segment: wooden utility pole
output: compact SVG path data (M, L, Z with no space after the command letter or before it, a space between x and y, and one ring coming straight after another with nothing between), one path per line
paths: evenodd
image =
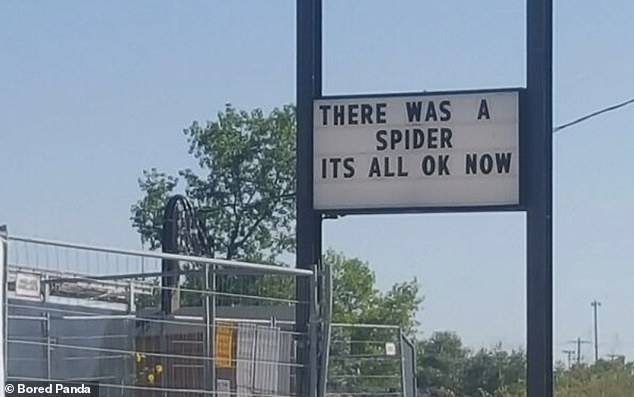
M594 320L594 347L595 359L595 363L597 362L599 358L598 341L598 307L602 306L600 301L595 300L590 304L593 308Z
M571 368L572 360L573 355L574 357L575 351L576 350L563 350L562 352L567 355L567 364L568 368Z
M591 341L583 340L580 337L575 340L569 341L567 342L570 344L576 344L577 353L576 358L576 363L579 364L581 363L581 356L582 358L581 351L581 345L584 344L588 344L592 343Z

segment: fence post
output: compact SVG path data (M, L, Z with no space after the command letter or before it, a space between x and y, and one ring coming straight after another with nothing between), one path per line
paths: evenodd
M402 375L403 379L402 388L403 386L403 393L405 397L414 397L417 395L416 374L416 345L404 335L401 329L400 333L401 355L401 359L403 367ZM408 355L404 355L406 351Z
M404 336L401 328L399 326L398 331L399 348L400 362L400 370L401 380L400 384L401 388L401 393L402 397L415 397L413 396L407 396L406 387L405 381L406 381L405 359L404 350L405 352L404 340Z
M0 228L0 335L2 338L2 343L0 343L0 388L2 395L4 395L5 385L5 381L8 375L7 362L7 344L8 330L6 329L8 321L7 289L7 267L8 253L7 230L6 225L1 225Z
M413 396L416 397L418 394L418 388L417 367L417 345L411 341L410 340L410 344L412 349L412 354L413 376L414 376L413 383Z
M332 298L332 274L330 266L323 267L323 273L319 275L321 282L318 287L321 287L321 296L319 309L321 322L320 345L321 351L319 352L320 362L318 384L318 397L325 397L327 390L331 332Z
M216 359L216 304L216 265L205 264L204 281L204 298L203 302L204 306L205 327L204 342L204 354L205 358L203 366L204 370L204 378L205 390L215 392L217 388Z
M309 333L309 364L307 370L309 371L310 387L308 395L310 397L317 397L318 379L319 370L318 361L318 334L320 319L319 317L318 300L319 295L317 289L319 284L318 279L319 275L318 270L318 266L314 265L312 269L313 273L310 277L310 299L308 303L310 312Z

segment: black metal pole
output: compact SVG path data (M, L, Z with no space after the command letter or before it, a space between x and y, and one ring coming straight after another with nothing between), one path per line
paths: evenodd
M526 122L526 154L530 168L526 170L527 246L527 387L528 397L553 397L553 367L552 272L552 0L527 0L527 94L525 118Z
M313 93L314 97L318 97L322 95L322 0L313 0L314 4L313 44ZM314 246L314 263L318 265L317 268L321 271L322 239L322 218L321 213L313 212L314 224L315 231L313 236ZM312 169L313 159L311 154L311 184L312 186ZM311 114L311 142L312 140L312 112ZM313 149L311 144L311 153ZM312 103L311 105L311 113L312 111Z
M322 95L322 0L313 0L314 4L313 27L313 99ZM313 225L314 229L313 240L313 262L316 266L312 268L319 272L314 279L317 283L317 289L315 298L319 303L323 303L323 297L321 293L320 283L323 282L322 276L322 218L321 214L313 211ZM315 369L316 389L317 396L325 396L326 390L319 390L326 385L322 384L317 378L318 374L323 374L321 366L322 362L318 362ZM318 356L322 356L326 353L321 350L322 345L318 344L315 348ZM311 142L312 140L312 114L311 112ZM311 167L311 185L312 185L312 175L313 171ZM311 166L313 160L311 155ZM313 149L311 143L311 153Z
M297 104L296 176L297 180L296 195L297 220L296 225L296 264L298 268L311 269L320 262L321 248L321 221L313 206L313 99L321 93L321 0L297 0L296 6L297 52L296 56L297 74L296 88ZM315 393L309 370L310 359L309 354L308 335L310 316L311 282L310 278L300 278L295 286L298 303L296 309L296 331L302 336L298 348L298 363L303 364L297 375L297 392L302 396L308 396Z

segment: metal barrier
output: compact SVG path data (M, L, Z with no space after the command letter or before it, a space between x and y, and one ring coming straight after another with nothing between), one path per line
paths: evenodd
M6 277L3 283L5 327L5 375L8 380L43 380L99 382L101 396L160 396L167 397L201 395L238 396L293 396L297 394L295 380L299 370L312 370L297 362L296 350L299 343L308 343L311 334L295 332L295 313L298 305L318 306L294 299L296 283L305 277L316 283L313 271L180 255L106 248L5 235L6 261L3 265ZM165 287L161 285L161 261L165 259L179 262L181 286ZM160 306L162 293L167 287L179 298L176 306L166 313Z
M404 336L399 327L383 325L355 324L332 324L331 328L329 361L326 391L327 396L387 396L416 397L415 372L415 352L414 345Z

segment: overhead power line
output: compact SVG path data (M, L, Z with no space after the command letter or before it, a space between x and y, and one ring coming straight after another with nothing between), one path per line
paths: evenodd
M634 98L633 98L621 103L605 108L589 114L567 123L554 128L554 132L558 132L564 129L572 126L607 112L613 111L626 106L630 104L634 103Z

